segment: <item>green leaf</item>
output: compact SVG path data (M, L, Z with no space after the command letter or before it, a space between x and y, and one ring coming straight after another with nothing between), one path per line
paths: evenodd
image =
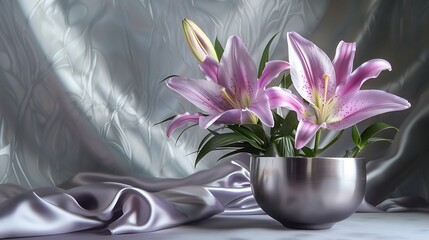
M346 150L346 152L344 156L344 157L348 158L355 157L357 156L361 149L357 146L353 147L352 149Z
M365 145L368 140L375 135L380 132L389 129L394 129L397 131L399 130L395 127L383 122L378 122L371 125L363 131L360 138L361 138L361 145Z
M258 79L262 74L263 70L265 67L266 62L268 62L269 58L269 49L271 45L271 44L274 39L278 34L277 32L269 41L265 47L262 55L260 61L258 73Z
M319 153L321 153L326 150L335 143L339 140L342 135L344 131L345 130L341 130L328 144L321 149L320 148Z
M311 148L307 147L303 147L301 150L304 154L306 157L314 157L314 152Z
M165 119L160 122L154 124L153 126L159 125L166 122L171 120L175 118L176 116L175 115L170 117L169 117Z
M224 128L223 127L219 127L221 128L218 128L214 130L212 130L208 129L209 133L202 139L197 149L199 149L196 151L199 151L202 147L209 139L212 135L217 135L220 133L216 132L220 130Z
M271 141L273 141L279 138L287 136L291 136L293 135L293 131L297 128L299 122L297 118L297 114L293 111L289 111L285 118L283 118L279 115L274 113L275 125L271 130Z
M240 126L242 126L250 131L254 132L259 138L263 140L264 143L267 143L267 137L265 132L262 126L263 125L257 124L243 124Z
M227 127L231 129L233 131L237 133L242 135L245 139L243 140L253 146L254 148L263 150L264 148L265 143L264 142L260 137L256 135L251 131L245 128L244 125L228 125ZM262 137L263 137L266 135L264 134Z
M357 125L354 125L352 128L352 137L353 141L356 146L359 146L361 142L361 139L359 131Z
M298 155L294 146L293 141L294 143L294 138L290 136L284 136L286 137L279 138L271 142L270 146L269 147L265 152L265 156L280 157L289 157Z
M281 116L277 113L274 111L272 111L273 116L274 120L274 128L273 126L270 130L270 134L273 135L277 132L278 132L278 129L282 126L283 120L284 120L282 116Z
M247 153L251 154L258 155L262 152L258 151L257 151L253 148L248 148L244 147L228 153L220 157L217 161L219 161L225 158L241 153Z
M244 141L249 142L250 145L252 141L243 137L243 135L234 132L232 133L227 133L219 134L215 135L206 142L201 148L198 152L197 157L195 163L195 167L199 161L206 155L210 152L214 150L218 150L220 147L224 147L230 144L243 142ZM256 144L257 145L255 141L254 144Z
M264 142L262 138L265 136L259 137L258 135L251 131L247 129L242 125L231 125L227 126L229 128L233 131L242 135L246 138L250 140L252 140L256 142L260 145L264 145Z
M239 142L235 143L229 144L219 147L218 150L222 150L235 149L247 147L248 148L255 148L251 146L250 143L246 142Z
M218 58L218 61L220 61L224 51L224 49L219 41L217 37L216 36L214 47L216 53Z
M378 142L387 142L392 143L393 141L392 139L382 138L377 137L373 137L369 139L368 140L365 145L364 147L365 147L373 143Z
M198 124L193 124L189 126L182 130L182 131L178 136L176 139L175 145L176 143L177 145L177 143L182 135L183 135L185 131L193 127L198 126Z
M293 145L293 138L289 136L288 136L276 140L277 144L276 143L278 151L280 157L290 157L295 155L295 149Z
M284 74L282 78L280 83L280 87L283 88L288 89L292 84L292 82L290 74Z
M161 80L160 83L162 83L170 78L175 77L179 77L179 75L171 75L169 76L168 76Z
M267 149L265 150L264 155L264 156L269 157L278 157L281 155L278 152L277 146L276 146L275 142L271 142L271 143Z
M292 111L289 111L285 118L280 129L279 133L283 135L283 136L287 136L291 135L296 128L297 128L299 121L298 121L296 112Z

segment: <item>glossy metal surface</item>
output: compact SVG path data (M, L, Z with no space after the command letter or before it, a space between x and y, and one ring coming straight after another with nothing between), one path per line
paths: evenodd
M365 160L356 158L309 158L295 157L291 158L271 157L254 157L251 162L251 180L252 188L256 201L265 212L288 228L307 229L324 229L332 227L335 223L344 219L354 213L362 201L365 193L366 177Z

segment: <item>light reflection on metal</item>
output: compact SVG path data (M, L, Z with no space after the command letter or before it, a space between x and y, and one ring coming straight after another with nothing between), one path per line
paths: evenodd
M251 177L252 189L256 200L264 211L288 228L309 229L324 229L332 227L335 223L348 217L355 212L362 201L365 193L366 179L365 161L360 158L313 158L293 157L289 158L273 157L254 157L251 162Z

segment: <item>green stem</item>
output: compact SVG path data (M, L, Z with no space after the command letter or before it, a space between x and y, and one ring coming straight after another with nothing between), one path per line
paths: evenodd
M274 157L278 157L279 155L277 147L278 146L274 143L276 142L271 142L268 148L265 152L265 156Z
M322 129L320 128L317 132L315 138L314 148L313 153L314 151L314 156L315 158L318 154L319 148L318 150L319 146L320 140Z
M357 146L356 146L353 152L353 153L352 157L355 158L356 158L359 153L360 153L361 149Z

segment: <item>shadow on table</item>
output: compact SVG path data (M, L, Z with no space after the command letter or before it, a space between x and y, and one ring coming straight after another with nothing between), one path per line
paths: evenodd
M223 215L218 215L203 221L199 221L187 224L188 226L192 226L203 229L239 229L260 228L274 230L282 230L280 231L291 230L280 224L280 223L273 219L264 215L247 215L239 216L241 215L235 216L227 215L229 216Z

